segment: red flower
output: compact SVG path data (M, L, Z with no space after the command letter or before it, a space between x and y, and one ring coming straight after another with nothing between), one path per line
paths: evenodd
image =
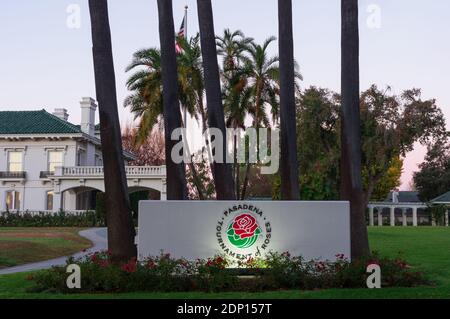
M95 253L94 254L90 256L90 260L95 263L98 259L98 254L97 252Z
M136 262L130 261L129 263L122 265L121 269L126 272L129 273L134 273L136 270L137 266Z
M316 270L320 272L325 270L326 266L324 262L319 262L317 263L316 264Z
M344 260L345 259L345 255L343 254L337 254L335 255L336 259L340 260Z
M372 265L378 265L379 267L379 264L380 266L379 261L375 260L370 260L369 262L368 260L367 266Z
M241 239L252 237L258 227L258 225L255 218L249 214L243 214L239 216L234 220L233 228L235 232L235 234L240 236Z

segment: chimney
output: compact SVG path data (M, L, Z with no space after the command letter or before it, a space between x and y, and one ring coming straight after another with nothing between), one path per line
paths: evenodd
M96 101L89 97L83 97L81 103L80 101L81 111L81 131L91 136L95 136L95 113L97 106L95 102Z
M69 116L67 109L61 108L56 108L53 113L53 115L65 121L67 121Z

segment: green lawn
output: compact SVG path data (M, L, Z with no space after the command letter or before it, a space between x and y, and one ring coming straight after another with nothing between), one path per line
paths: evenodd
M17 228L0 228L0 269L17 265L46 260L73 254L91 246L91 242L88 240L79 236L78 233L81 229L77 228Z
M396 228L387 227L383 228L373 228L369 229L371 249L379 251L382 255L396 257L399 252L414 266L423 270L436 285L432 287L402 288L396 288L372 290L366 289L336 289L313 291L283 291L260 293L219 293L215 294L199 293L137 293L119 294L89 295L35 294L29 294L25 292L26 287L32 286L31 282L25 280L27 274L20 274L0 276L0 298L180 298L184 299L197 298L307 298L450 298L450 228L433 228L429 227L409 228Z

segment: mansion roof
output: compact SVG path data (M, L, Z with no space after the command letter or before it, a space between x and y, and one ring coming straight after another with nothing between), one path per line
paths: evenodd
M51 114L44 110L38 111L0 111L0 135L9 135L44 134L81 134L82 132L80 127L57 117L56 115Z

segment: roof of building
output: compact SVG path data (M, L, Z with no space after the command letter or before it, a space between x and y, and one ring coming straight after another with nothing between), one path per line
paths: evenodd
M0 135L28 135L51 134L83 134L80 125L75 125L56 116L44 110L37 111L0 111ZM135 155L127 151L123 151L125 156L130 159L136 159ZM96 124L95 129L97 132L100 128L100 124ZM100 145L100 140L94 136L95 141Z
M398 202L403 203L412 203L421 202L420 198L419 197L419 193L416 191L399 191L398 194ZM392 202L393 200L393 192L389 192L388 197L386 199L387 202Z
M431 202L440 203L450 203L450 191L448 192L443 194L439 196L432 200L431 201Z
M0 111L0 135L32 134L78 134L82 133L81 129L77 126L43 110L38 111Z

